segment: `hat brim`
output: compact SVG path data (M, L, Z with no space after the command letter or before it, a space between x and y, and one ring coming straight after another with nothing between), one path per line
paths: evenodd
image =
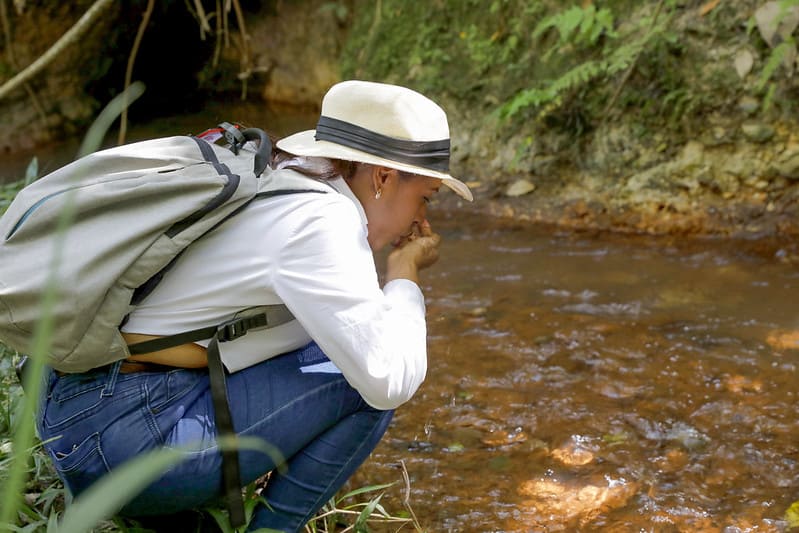
M387 167L415 174L441 179L443 184L453 190L456 194L469 201L473 201L473 195L466 184L449 174L425 168L397 162L377 156L352 148L327 141L315 139L316 130L307 130L289 136L278 141L276 146L280 149L292 154L301 156L320 157L345 160Z

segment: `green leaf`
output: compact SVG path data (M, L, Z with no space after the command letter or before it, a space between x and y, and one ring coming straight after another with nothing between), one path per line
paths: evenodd
M584 10L578 6L574 6L563 13L557 26L561 39L561 43L567 42L570 36L580 25L585 16Z
M462 452L465 450L465 446L461 443L457 442L454 442L447 446L446 451L454 453Z
M776 91L776 83L770 83L768 89L765 94L763 98L762 105L762 110L764 113L768 111L773 103L774 95Z
M368 528L367 521L372 514L380 499L383 496L381 495L376 498L368 503L364 509L361 512L355 522L354 527L356 533L368 533L369 529Z
M214 508L209 508L204 511L209 513L214 519L217 525L223 533L234 533L234 528L230 524L230 522L226 513L220 509Z
M783 62L786 54L791 48L795 48L795 43L792 38L787 40L778 45L771 53L762 71L756 86L758 91L762 91L777 69Z
M386 489L396 484L396 482L384 484L368 486L359 488L351 491L345 494L339 498L339 501L362 494Z
M784 515L784 519L788 524L788 529L792 528L799 527L799 501L794 501L789 507L786 511Z
M35 181L38 176L38 159L34 156L31 160L26 169L24 180L24 184L28 185L34 181Z
M578 34L581 39L583 39L592 34L592 30L595 26L594 21L595 23L596 10L595 6L591 4L583 10L583 15L579 25L579 30Z
M104 108L92 124L86 134L79 149L77 156L79 158L95 151L101 146L105 134L119 115L134 101L143 94L145 88L143 83L138 81L133 83L122 92L113 98Z

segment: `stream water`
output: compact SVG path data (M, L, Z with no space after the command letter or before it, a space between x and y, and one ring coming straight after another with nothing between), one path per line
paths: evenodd
M787 251L778 244L566 233L551 229L478 218L465 211L431 215L434 226L444 237L441 261L423 276L428 307L430 365L426 382L412 401L400 408L384 442L360 472L355 484L400 481L385 497L398 510L405 493L400 460L409 474L409 502L423 527L431 531L649 531L700 532L786 531L785 512L799 497L799 434L796 373L799 360L799 319L794 302L799 298L799 272L783 258Z
M428 378L414 399L399 409L385 439L351 482L352 487L395 482L381 501L390 510L402 509L405 496L423 528L432 532L621 531L710 532L787 531L786 511L799 497L799 434L796 373L799 362L799 273L787 258L793 252L773 243L572 233L475 216L467 210L439 212L432 206L430 220L443 237L441 260L422 275L428 307L429 361ZM131 139L200 131L221 121L245 118L252 125L267 124L280 135L312 126L316 116L289 116L285 121L259 107L228 103L195 116L170 119L131 130ZM17 178L31 156L36 154L45 172L69 160L78 142L3 161L4 178ZM403 467L409 476L408 491L402 479Z

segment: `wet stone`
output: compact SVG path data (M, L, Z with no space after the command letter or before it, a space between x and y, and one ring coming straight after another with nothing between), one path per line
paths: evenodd
M506 195L510 197L517 197L525 195L535 190L535 185L527 180L516 180L506 191Z
M776 330L769 333L766 340L769 346L777 350L799 350L799 330Z
M567 466L582 466L593 462L595 458L595 453L589 446L581 436L573 436L571 440L561 447L552 450L551 456L558 461Z
M616 480L607 478L604 484L573 482L563 482L548 479L532 480L523 483L519 488L519 494L530 499L523 502L531 511L535 511L537 516L533 516L529 525L532 530L538 527L545 527L541 530L549 531L548 524L575 522L583 527L600 514L606 514L614 509L623 507L638 490L637 484L623 479Z
M799 146L794 146L794 147L786 149L779 157L775 164L775 167L780 176L795 180L799 180Z
M760 123L746 123L741 126L741 130L745 137L752 142L761 143L767 142L774 136L775 132L771 126Z

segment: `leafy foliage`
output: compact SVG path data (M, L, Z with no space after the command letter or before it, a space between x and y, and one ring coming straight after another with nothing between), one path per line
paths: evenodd
M551 15L540 22L533 32L532 37L538 39L551 28L558 30L559 37L558 42L549 52L555 51L558 47L570 44L583 45L595 45L600 37L605 34L610 37L617 37L614 27L614 18L612 12L606 8L597 9L592 3L585 7L574 6L562 12Z
M580 93L580 90L597 81L608 81L621 72L627 71L633 67L638 57L659 38L663 38L666 33L669 17L658 18L657 14L639 19L622 33L615 29L616 19L608 8L598 9L592 3L586 7L574 6L544 19L533 32L533 37L540 40L548 31L557 30L558 39L541 58L547 62L555 52L562 56L567 54L571 57L585 58L572 66L561 67L556 64L554 71L561 74L557 77L543 81L536 87L521 90L497 110L501 118L510 119L528 109L536 110L539 119L549 115Z
M793 49L788 39L769 49L754 33L753 9L764 3L750 0L742 4L728 2L706 3L664 0L598 2L541 0L439 0L423 3L388 0L376 2L356 0L352 19L354 24L343 55L343 77L376 79L403 84L434 96L448 108L461 108L458 113L500 122L492 129L522 138L542 139L563 134L577 137L601 125L622 119L635 131L646 133L667 129L687 136L711 114L729 115L730 108L744 96L762 97L765 111L770 101L784 110L795 105L788 70L780 68ZM754 74L744 79L737 75L732 55L744 47L753 53ZM799 5L799 0L779 0L784 10Z

